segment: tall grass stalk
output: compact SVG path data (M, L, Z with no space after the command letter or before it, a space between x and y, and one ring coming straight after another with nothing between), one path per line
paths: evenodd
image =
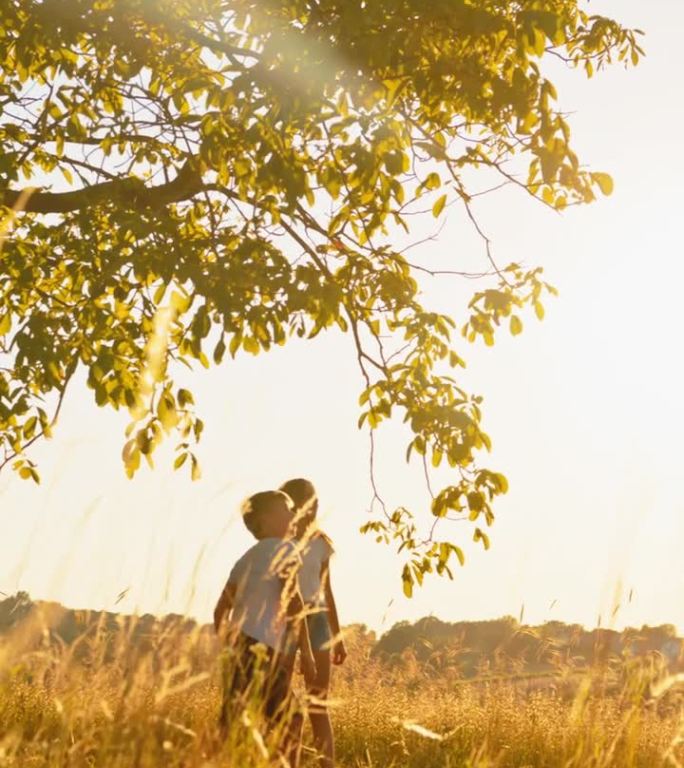
M181 619L163 621L147 638L136 632L136 618L120 618L117 631L84 617L84 633L69 645L59 642L49 628L55 617L34 615L0 639L0 765L8 768L38 766L174 768L264 768L280 764L275 751L276 734L268 734L255 708L247 711L222 740L217 727L220 697L220 680L217 643L205 627L188 632ZM606 670L593 670L581 679L563 678L525 686L502 679L459 684L452 679L431 677L418 666L389 667L368 656L368 647L350 637L351 660L337 677L332 704L340 765L346 768L467 768L654 768L684 765L684 752L681 708L671 696L678 682L652 690L661 697L649 698L652 673L634 669L617 685L606 686ZM308 750L303 764L315 765L315 756Z

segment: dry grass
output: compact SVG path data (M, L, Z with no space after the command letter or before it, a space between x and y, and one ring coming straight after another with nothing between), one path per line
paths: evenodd
M95 628L70 647L54 643L39 625L4 639L0 648L0 766L150 767L157 766L260 768L277 764L267 736L264 743L259 723L248 719L233 729L226 743L219 740L216 725L219 702L219 681L212 639L200 631L191 636L171 627L144 648L129 642L131 626L123 623L116 639L107 639ZM682 730L681 709L675 704L665 707L644 700L646 677L636 673L624 681L619 692L603 697L595 679L582 679L571 694L561 686L531 691L506 682L459 685L453 680L427 678L415 665L392 670L368 658L367 647L356 645L346 669L337 676L334 713L340 765L348 768L396 766L422 768L473 766L568 768L654 768L684 764L684 750L675 740Z

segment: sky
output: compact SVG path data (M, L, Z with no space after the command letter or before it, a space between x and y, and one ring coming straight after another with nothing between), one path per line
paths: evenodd
M130 482L120 461L128 415L99 409L81 379L68 393L55 436L32 451L44 480L39 487L6 472L0 475L0 591L10 594L21 588L37 599L55 599L69 606L115 609L129 612L186 613L206 622L233 562L252 543L237 514L240 501L253 491L276 487L291 476L309 476L319 489L321 525L336 543L333 577L342 623L361 622L381 632L397 621L431 615L450 621L494 618L508 614L536 624L550 619L616 626L673 623L684 633L684 499L681 494L684 369L679 355L683 274L680 221L684 160L681 145L684 103L674 92L684 73L679 51L684 5L676 0L595 0L588 8L644 30L647 56L636 70L616 67L587 80L580 74L553 68L561 106L570 114L574 145L583 162L615 177L614 195L558 215L511 190L477 198L477 214L492 241L497 261L541 265L561 295L547 303L544 322L526 316L524 334L515 338L501 333L494 348L463 344L459 349L469 363L462 380L467 389L484 397L484 424L495 445L487 463L509 477L510 493L497 503L489 552L470 542L471 531L458 523L442 531L464 547L467 561L452 580L433 578L409 600L401 593L401 561L393 551L357 533L369 512L368 435L356 429L361 382L350 337L335 332L308 342L295 341L257 358L247 356L180 378L193 388L207 428L198 452L204 474L199 482L171 470L171 445L158 450L154 472L145 468ZM421 470L404 462L407 432L392 423L378 432L378 481L386 502L424 511L428 505ZM455 206L438 238L411 255L452 267L470 262L482 247ZM462 319L469 285L437 279L424 284L425 302ZM428 234L435 225L431 219L418 225Z

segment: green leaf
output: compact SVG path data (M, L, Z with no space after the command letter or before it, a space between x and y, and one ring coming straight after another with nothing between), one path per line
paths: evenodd
M157 414L162 425L166 431L169 431L177 425L179 420L179 416L177 412L175 402L173 396L167 392L160 397L157 409Z
M137 438L133 438L125 444L122 454L126 473L130 480L133 476L140 466L141 454L137 444Z
M436 468L440 466L443 457L443 453L440 449L434 448L432 454L432 466Z
M600 172L592 172L591 177L594 182L598 184L601 191L605 196L611 195L614 189L614 183L612 178L609 174Z
M413 589L414 579L408 564L406 564L403 569L402 574L402 586L404 594L407 598L411 598L413 593Z
M217 365L221 363L223 359L226 349L225 339L221 337L214 350L213 355L213 360Z
M447 195L443 193L434 204L432 208L432 213L435 218L439 217L439 216L444 208L446 203Z
M245 351L253 355L258 355L261 350L261 346L256 338L252 336L248 336L243 338L242 345Z
M403 154L398 151L393 151L395 152L387 153L383 158L385 166L388 172L394 176L396 176L402 173L404 167Z
M497 481L500 491L503 494L507 493L509 489L509 484L507 478L503 474L499 473L495 473L495 477Z
M192 394L188 389L180 388L177 393L178 403L181 408L184 408L188 405L194 405L194 398Z
M178 291L173 291L171 295L171 307L180 315L188 310L192 303L192 296L184 292L182 293Z
M25 423L23 427L23 435L25 439L30 439L34 436L37 423L37 416L31 416Z
M434 172L430 172L423 182L422 185L425 189L432 190L438 189L441 185L441 179L438 173Z
M158 286L154 293L153 297L153 301L155 305L159 305L162 300L167 288L167 284L163 283Z
M236 332L231 338L229 345L229 352L232 358L234 358L241 344L242 340L242 336Z

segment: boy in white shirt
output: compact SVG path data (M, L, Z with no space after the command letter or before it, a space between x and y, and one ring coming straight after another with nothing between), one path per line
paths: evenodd
M225 733L229 721L253 697L257 696L270 727L274 729L282 727L280 749L294 768L298 765L301 745L302 717L298 714L290 716L292 692L291 684L296 650L300 649L302 671L315 676L315 665L306 621L302 621L304 605L299 589L298 578L301 561L294 544L286 539L295 512L291 499L281 491L267 491L253 495L242 505L242 515L246 526L258 541L234 565L214 611L214 626L220 634L223 619L229 617L229 629L224 641L228 657L224 682L221 726Z

